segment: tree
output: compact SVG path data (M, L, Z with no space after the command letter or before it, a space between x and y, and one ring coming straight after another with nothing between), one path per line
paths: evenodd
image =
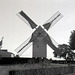
M69 42L70 48L73 50L75 50L75 31L74 29L71 33L70 39Z
M2 48L3 38L5 37L2 37L2 40L0 42L0 50Z
M61 57L59 58L63 57L65 59L74 60L74 53L70 48L70 46L66 44L61 44L63 45L58 45L58 50L60 51L60 55L58 55L55 53L54 52L55 57Z

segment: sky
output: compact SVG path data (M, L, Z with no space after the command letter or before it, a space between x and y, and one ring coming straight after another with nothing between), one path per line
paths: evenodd
M71 31L75 30L75 0L0 0L0 40L3 36L4 37L3 41L3 45L2 49L8 49L8 51L13 53L16 54L18 54L15 51L16 48L28 38L29 38L34 30L32 29L19 18L16 14L22 10L38 25L42 25L41 26L53 15L58 11L63 15L63 18L56 23L52 28L48 30L48 34L59 44L68 44L70 35L71 35ZM28 57L32 57L32 46L21 56ZM53 51L48 45L47 52L47 58L54 58L53 55Z

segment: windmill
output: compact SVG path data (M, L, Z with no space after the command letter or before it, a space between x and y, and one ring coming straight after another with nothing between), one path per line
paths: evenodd
M30 38L27 39L27 41L24 41L18 48L17 47L15 51L16 51L19 56L21 56L24 52L25 51L31 46L32 43L33 47L33 50L32 57L42 57L46 58L47 56L47 44L53 49L56 54L60 54L60 52L57 48L53 43L51 39L51 38L46 31L47 30L48 32L49 28L50 28L63 17L61 13L58 11L48 20L44 23L46 24L43 24L43 27L39 26L35 23L22 11L21 11L16 15L21 19L28 25L33 29L35 28L35 30L32 34Z

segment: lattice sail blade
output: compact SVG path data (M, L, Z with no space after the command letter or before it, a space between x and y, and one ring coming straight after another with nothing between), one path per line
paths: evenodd
M31 40L31 37L30 37L25 41L17 48L15 50L18 54L20 57L31 45L32 44L30 40Z
M50 36L51 39L53 44L58 48L58 46L59 44Z
M18 51L17 55L21 56L32 44L32 42L30 43L19 52Z
M45 42L53 49L56 54L60 54L60 53L58 49L58 44L51 38L47 35L44 39ZM55 43L54 44L54 42L55 42Z
M36 28L37 25L26 15L23 11L20 12L16 15L29 26L33 29Z
M50 30L48 29L50 28L58 22L63 16L58 10L52 17L45 22L45 24L43 24L43 25L46 30Z

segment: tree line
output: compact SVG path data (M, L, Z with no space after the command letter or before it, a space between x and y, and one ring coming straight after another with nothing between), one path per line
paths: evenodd
M64 44L60 44L58 45L58 49L60 53L58 54L57 54L54 52L53 52L55 57L57 57L61 58L61 57L67 60L74 60L75 58L75 51L74 53L75 49L75 31L74 29L71 33L70 38L69 36L69 40L68 44L70 45Z

